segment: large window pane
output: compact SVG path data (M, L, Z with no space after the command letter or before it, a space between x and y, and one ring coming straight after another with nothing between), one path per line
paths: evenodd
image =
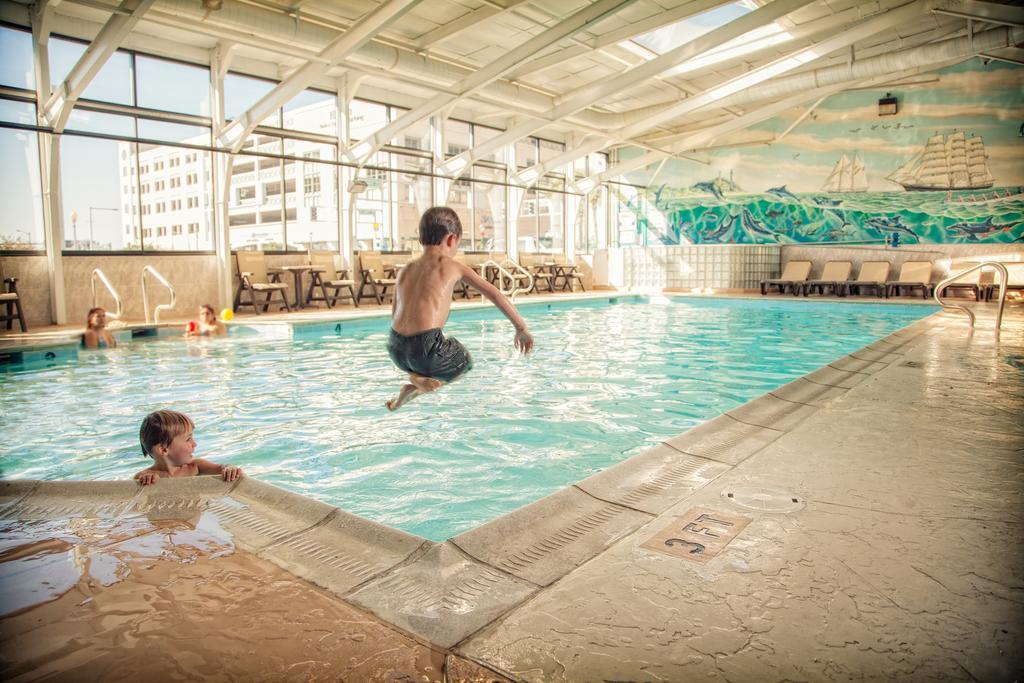
M469 149L470 145L470 124L459 121L449 119L444 122L444 157L450 157L455 156Z
M377 250L388 251L397 249L391 229L391 184L388 171L381 169L364 168L360 177L367 182L367 189L356 196L354 209L355 215L355 239L358 250ZM370 162L375 166L388 166L390 154L377 152Z
M546 163L565 152L565 148L564 144L541 139L539 141L540 163ZM549 168L549 172L561 175L564 175L564 167Z
M36 112L34 103L9 100L0 100L0 121L10 122L31 125L36 125Z
M504 185L479 182L473 182L474 249L481 251L506 251L505 193L506 189ZM503 183L505 179L505 171L477 166L473 173L474 179L483 179Z
M477 146L500 135L503 131L479 125L473 125L474 145ZM489 155L482 157L484 159L501 163L505 163L505 155L504 146Z
M430 136L429 119L422 119L404 130L391 140L390 144L397 146L404 147L426 151L430 151ZM390 113L392 121L396 120L409 110L397 107L390 107Z
M537 219L537 227L539 251L545 252L560 253L564 251L564 195L560 193L538 190Z
M335 147L296 140L286 140L286 154L301 157L305 160L298 163L287 163L285 167L286 189L285 198L288 249L309 249L338 251L339 247L339 232L337 190L337 167L330 163L335 159Z
M337 124L337 99L334 94L315 90L305 90L284 106L284 128L294 130L332 136L336 136Z
M286 187L282 182L283 161L278 158L254 155L242 155L237 158L232 170L231 190L229 202L229 228L230 242L233 249L281 250L285 248L283 193ZM252 136L245 144L257 152L281 154L281 139L267 136Z
M240 116L276 86L275 82L230 73L225 76L224 83L225 118L234 119ZM260 122L261 125L280 127L282 122L279 108Z
M515 146L516 164L518 169L529 167L537 164L537 140L534 138L525 138L516 142Z
M0 196L4 209L0 217L0 249L15 249L40 250L44 248L44 242L37 133L32 132L0 128L0 156L4 161L0 166Z
M470 203L472 192L472 182L465 179L457 179L452 182L445 205L455 211L459 218L463 228L462 249L471 251L477 249L474 238L473 219Z
M131 55L123 52L115 52L106 62L83 93L82 98L128 105L133 105L131 62ZM53 87L58 87L65 79L86 49L88 45L52 37L49 42L50 77Z
M142 217L141 236L144 250L213 250L214 238L212 176L212 156L209 152L184 148L140 144L138 154L140 197L138 210Z
M62 217L64 228L64 248L71 250L121 250L129 243L125 238L134 234L132 224L124 219L123 198L133 196L136 184L129 178L133 152L131 143L64 135L60 139Z
M412 173L408 171L430 172L431 160L403 155L393 154L394 166L400 170L392 175L395 185L393 192L397 209L397 220L391 228L397 239L397 249L404 251L411 251L418 248L418 228L420 216L433 205L432 198L432 180L430 176Z
M138 98L138 106L148 108L204 116L210 116L210 78L208 69L144 56L137 54L136 59Z
M136 120L132 117L102 113L75 108L69 116L66 128L69 131L89 132L135 138L136 134Z
M520 205L517 222L518 236L518 251L522 253L534 253L540 251L537 235L537 190L529 189L524 192L523 199Z
M386 106L356 99L350 102L350 126L349 135L352 141L359 141L364 139L384 127L387 123L388 112Z
M0 85L31 90L35 89L32 43L31 33L4 27L0 27Z
M205 146L209 146L211 142L210 128L145 119L139 118L138 123L138 137L142 139Z
M613 243L617 246L627 246L640 244L638 237L640 222L640 197L636 188L628 185L610 184L609 189L613 202Z

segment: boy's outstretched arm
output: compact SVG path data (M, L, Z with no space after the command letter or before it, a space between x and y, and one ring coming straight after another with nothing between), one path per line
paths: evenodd
M204 459L195 458L192 462L197 465L199 474L220 474L225 481L236 481L241 474L241 468L234 466L217 464Z
M468 266L460 263L459 266L462 280L479 291L498 308L512 323L516 329L515 344L516 348L524 353L528 353L532 350L534 341L527 328L527 324L515 307L499 290Z

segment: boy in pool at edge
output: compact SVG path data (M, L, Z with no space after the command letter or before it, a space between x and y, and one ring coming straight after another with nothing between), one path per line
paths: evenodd
M140 442L143 453L153 458L154 462L152 466L137 473L134 478L144 485L154 484L159 478L170 477L183 477L212 474L218 474L226 481L236 481L241 474L241 469L234 466L219 465L206 460L192 458L197 444L193 438L194 422L186 415L177 411L159 410L146 416L140 429Z
M525 322L515 308L503 294L468 266L454 260L462 234L462 226L456 213L448 207L433 207L424 212L419 224L419 241L424 247L423 255L407 264L398 274L393 304L392 327L387 347L390 357L397 367L409 374L409 382L402 387L397 397L386 402L386 407L392 412L419 394L429 393L461 376L473 367L470 355L463 345L454 338L444 336L441 329L448 318L455 284L461 279L484 295L512 322L516 331L514 342L516 348L524 353L530 352L534 342Z

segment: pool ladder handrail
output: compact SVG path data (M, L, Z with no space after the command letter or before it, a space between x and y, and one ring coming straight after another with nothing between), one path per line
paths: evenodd
M519 264L507 259L502 265L491 259L481 262L480 266L482 271L487 267L493 267L499 272L500 276L498 289L511 300L514 300L515 296L523 291L527 292L532 291L534 283L534 277L530 272ZM505 268L506 265L510 266L521 275L526 277L529 283L527 287L523 288L519 287L518 283L520 278ZM509 292L503 288L504 278L508 278L511 285Z
M999 298L995 324L995 329L1000 330L1007 290L1008 278L1008 271L1004 264L996 261L986 261L951 275L939 282L935 287L933 296L936 302L946 310L958 309L967 314L971 329L975 324L975 315L970 309L963 305L946 303L941 298L942 293L945 288L963 276L986 267L993 267L1001 274Z
M108 317L115 320L120 320L123 310L123 303L122 299L117 291L100 268L95 268L92 272L90 280L92 295L92 307L97 308L97 294L96 281L99 279L114 299L116 303L116 313L108 313Z
M150 323L150 315L148 303L148 295L146 275L148 272L169 290L171 296L169 304L160 304L155 306L153 315L154 319L154 324L159 325L160 312L163 310L169 310L173 309L176 303L176 292L173 286L151 265L146 265L143 269L140 277L143 296L143 304L146 324Z

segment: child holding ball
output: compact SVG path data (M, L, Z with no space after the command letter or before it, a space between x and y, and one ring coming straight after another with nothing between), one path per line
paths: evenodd
M187 324L185 337L204 336L214 336L226 334L227 331L224 323L218 320L213 308L208 304L203 304L199 310L199 321L191 321Z

